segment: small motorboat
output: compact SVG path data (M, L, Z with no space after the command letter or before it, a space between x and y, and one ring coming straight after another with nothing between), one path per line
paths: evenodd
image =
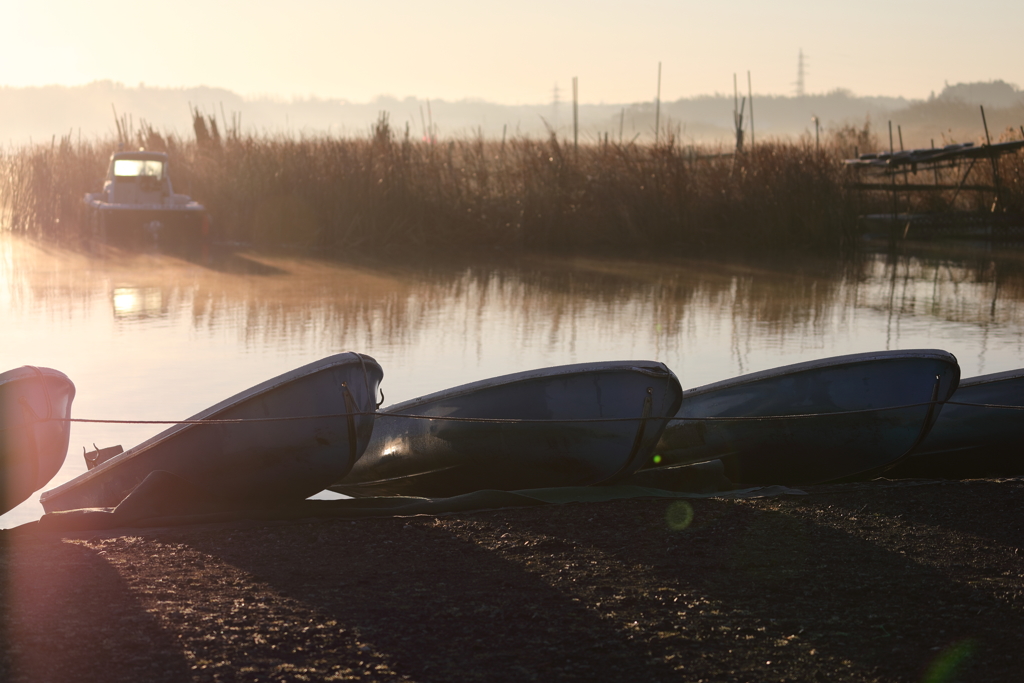
M99 242L130 245L157 243L165 245L193 247L209 236L209 219L205 207L184 194L175 193L171 185L168 154L161 152L139 150L114 152L110 158L107 174L101 192L87 193L84 198L86 220L91 237Z
M371 442L350 473L329 488L349 496L394 495L447 497L484 489L509 490L608 483L628 477L648 459L669 418L678 410L682 392L677 378L665 365L648 360L575 364L523 372L475 382L392 405L377 415Z
M75 386L68 377L59 371L43 367L25 366L0 374L0 514L5 513L27 499L34 492L45 486L59 471L65 459L69 442L71 405L76 393Z
M42 494L40 501L47 512L117 506L153 472L169 473L225 507L267 507L306 499L345 475L366 447L372 430L376 393L384 372L371 356L347 352L319 360L252 387L201 412L122 453L112 454L105 449L95 452L91 469L78 477Z
M925 439L902 461L885 475L895 477L935 477L960 479L995 476L1018 476L1024 473L1024 409L985 407L990 406L1011 406L1024 407L1024 368L968 378L962 381Z
M685 391L679 412L666 429L646 467L680 466L722 458L727 479L742 485L810 485L879 471L899 461L926 436L945 402L958 387L959 367L954 356L942 350L907 350L855 354L805 362L753 373Z

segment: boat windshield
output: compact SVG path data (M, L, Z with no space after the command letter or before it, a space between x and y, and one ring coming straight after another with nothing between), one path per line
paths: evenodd
M114 160L114 175L117 177L132 177L145 176L160 179L163 177L164 165L163 161L153 160L121 159Z

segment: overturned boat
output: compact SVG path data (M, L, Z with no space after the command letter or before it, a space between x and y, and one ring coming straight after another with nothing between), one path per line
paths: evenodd
M589 485L615 481L629 476L649 457L669 419L678 409L682 393L678 380L665 365L647 360L575 364L523 372L466 384L387 407L377 415L371 441L359 462L330 489L354 497L377 495L451 496L484 489L512 490L544 487Z
M65 459L69 442L71 405L76 393L75 386L68 377L59 371L43 367L25 366L0 374L0 514L9 511L45 485L57 474Z
M927 436L909 455L886 475L897 477L927 477L964 478L992 476L1018 476L1024 473L1024 368L968 378L962 381Z
M753 373L685 391L680 408L645 467L679 466L722 458L727 478L742 485L807 485L881 471L899 461L927 435L945 402L958 387L959 367L954 356L942 350L908 350L854 354L806 362Z
M325 358L266 381L221 402L164 431L133 448L104 460L95 457L92 469L65 484L43 493L40 500L47 512L99 507L116 507L153 472L168 473L185 482L207 500L214 500L226 507L266 507L304 499L344 476L366 447L373 427L374 399L384 372L372 357L354 353L344 353Z

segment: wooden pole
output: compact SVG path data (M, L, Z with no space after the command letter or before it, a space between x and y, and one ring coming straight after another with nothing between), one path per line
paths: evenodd
M893 223L890 232L890 240L891 246L895 241L896 224L898 219L898 198L896 180L895 166L890 170L891 178L893 201ZM891 119L888 123L890 147L890 163L894 154L894 145Z
M655 132L655 145L657 146L659 141L660 123L660 99L661 77L661 63L659 60L658 67L657 89L656 100L656 109Z
M574 138L574 154L578 154L578 77L573 76L573 116Z
M902 130L901 125L897 125L897 129L901 152L905 151L904 150L904 145L902 135ZM909 183L908 167L904 165L903 175L904 179L904 185ZM916 166L914 167L916 170Z
M991 210L994 212L997 207L1001 204L1001 185L998 170L998 163L995 155L990 153L989 156L992 168L993 176L993 180L996 192L996 198ZM980 105L980 109L986 136L986 142L988 147L992 146L984 110L984 106Z
M432 143L436 142L434 130L434 125L432 121L432 113L429 98L426 103L427 104L428 124L429 128L428 129L429 141Z
M743 124L744 110L747 97L741 98L739 111L737 116L736 131L737 151L742 152L743 150L743 140L744 136L743 129Z
M742 152L743 144L743 132L742 128L743 122L743 107L745 106L746 98L743 99L743 103L741 106L738 95L737 76L734 72L734 123L736 143L736 153Z
M751 104L750 119L750 133L751 131L750 142L752 148L755 142L754 129L754 113L751 80L751 74L749 69L747 73L748 79L748 98Z

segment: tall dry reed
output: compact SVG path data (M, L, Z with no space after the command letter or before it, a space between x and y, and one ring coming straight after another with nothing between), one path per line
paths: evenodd
M80 231L83 193L99 190L109 154L119 146L165 150L170 154L174 187L208 206L216 233L221 240L265 246L294 245L327 249L459 249L496 248L541 251L591 250L672 251L679 253L704 245L760 248L767 245L837 248L852 239L858 213L888 210L892 203L883 196L867 196L849 188L853 176L841 160L876 144L868 129L839 129L818 146L811 137L793 142L763 142L739 155L724 149L686 147L670 136L658 146L599 142L576 146L553 137L545 140L514 138L505 142L475 138L425 142L395 133L384 114L366 137L243 135L237 124L220 126L195 112L195 138L159 134L143 122L137 131L126 121L118 121L118 139L81 142L66 138L0 153L0 220L5 229L45 238L74 239ZM1020 159L1004 161L1008 196L1024 196L1024 173Z

